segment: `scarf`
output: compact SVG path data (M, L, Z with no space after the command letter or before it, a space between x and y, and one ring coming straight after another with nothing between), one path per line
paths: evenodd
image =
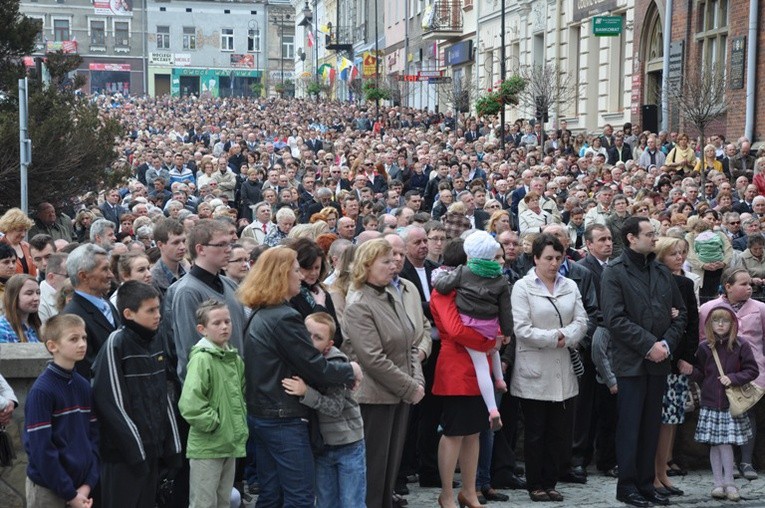
M483 278L495 278L502 275L502 268L500 264L493 260L489 260L473 258L468 260L467 265L471 272Z

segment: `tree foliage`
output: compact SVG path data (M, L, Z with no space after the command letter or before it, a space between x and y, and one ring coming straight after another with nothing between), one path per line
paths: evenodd
M78 56L52 52L46 56L51 82L46 86L35 80L29 80L28 134L32 142L32 161L28 173L29 202L33 206L42 201L50 201L58 204L69 202L73 197L98 188L123 174L116 166L115 140L122 130L117 120L104 117L94 104L74 92L78 81L71 78L71 72L82 62ZM15 85L6 92L13 99L6 102L15 106L0 108L0 211L18 205L20 200L18 89ZM8 38L6 34L28 29L29 25L22 17L15 16L12 26L5 26L0 32L3 57L31 52L29 46L19 47L27 42L23 37ZM4 16L10 2L0 2L0 18Z
M444 105L448 106L451 110L463 113L469 112L470 106L474 99L478 88L474 76L470 75L461 74L452 78L452 82L448 83L442 83L437 85L438 95Z
M19 2L15 0L1 0L0 5L0 42L0 91L7 93L17 89L17 79L24 77L24 67L22 57L32 54L35 48L35 38L42 28L41 21L22 15L19 10Z
M666 90L667 95L671 107L675 108L682 118L696 128L702 140L705 140L705 130L709 124L725 115L730 104L730 97L727 93L727 80L723 69L708 70L699 68L694 71L685 75L679 80L671 81Z

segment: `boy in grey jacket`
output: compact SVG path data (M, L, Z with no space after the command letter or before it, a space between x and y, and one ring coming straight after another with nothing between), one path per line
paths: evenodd
M324 443L323 449L315 458L317 508L355 508L363 506L366 495L366 453L364 440L363 423L359 406L347 388L338 386L320 391L307 385L299 376L282 380L282 385L288 394L300 397L301 403L317 411L320 432ZM334 346L335 322L332 316L323 312L308 315L305 319L305 325L311 335L311 339L316 349L322 352L328 361L348 362L348 358Z

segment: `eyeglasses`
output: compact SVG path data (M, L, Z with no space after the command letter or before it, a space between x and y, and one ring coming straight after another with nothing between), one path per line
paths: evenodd
M741 223L740 219L739 221L729 221L728 224L734 225L741 224Z
M446 237L445 236L443 237L437 236L439 237L428 237L428 240L431 241L435 243L442 243L446 241Z
M229 242L221 242L219 243L208 243L202 244L203 246L210 247L222 248L226 249L227 248L231 248L233 244Z

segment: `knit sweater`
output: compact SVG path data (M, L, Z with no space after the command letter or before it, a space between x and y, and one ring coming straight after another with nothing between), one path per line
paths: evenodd
M78 372L66 370L51 362L32 386L25 403L25 421L24 444L29 460L26 474L34 483L49 489L62 499L68 501L77 496L76 489L85 484L95 488L99 477L98 442L98 427L95 415L92 411L92 393L90 385Z

